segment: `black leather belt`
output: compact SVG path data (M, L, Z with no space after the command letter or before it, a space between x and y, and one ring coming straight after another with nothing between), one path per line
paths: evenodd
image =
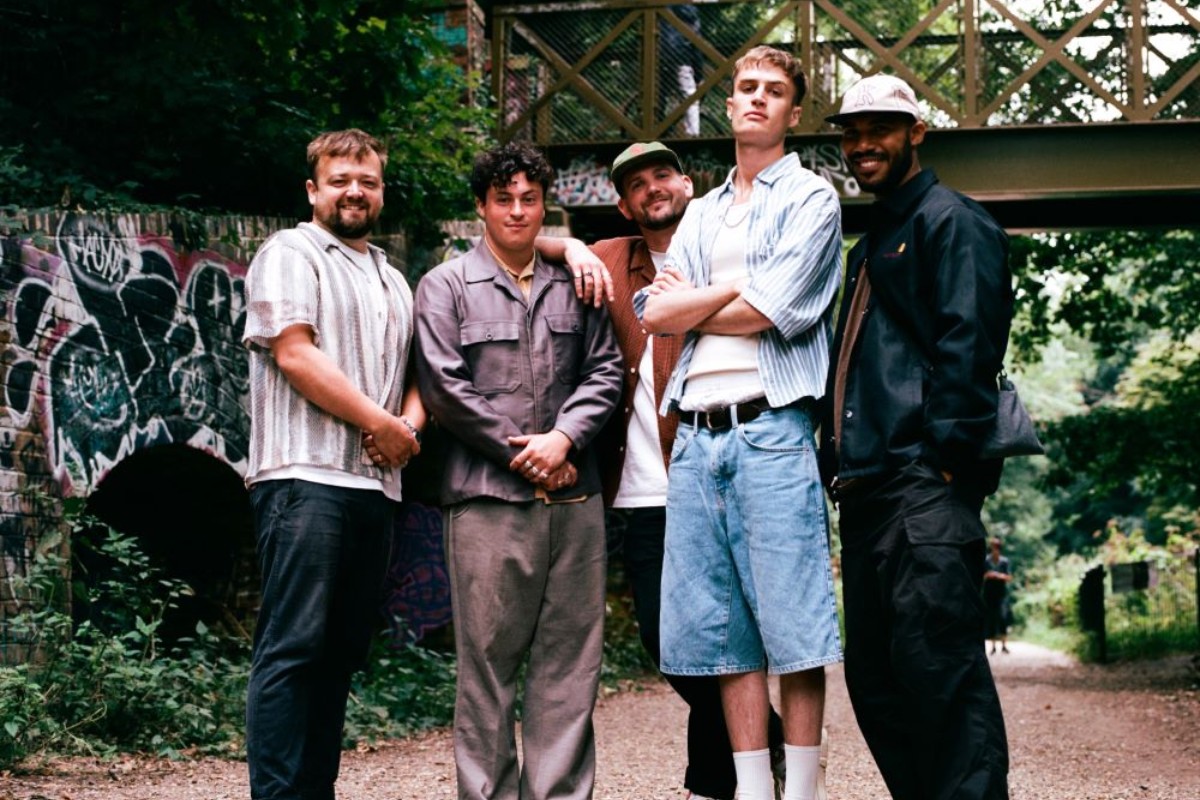
M680 411L681 423L716 431L731 429L736 418L737 425L747 423L757 418L763 412L773 408L765 398L759 398L742 403L707 411ZM812 402L812 398L804 398L781 408L807 408Z

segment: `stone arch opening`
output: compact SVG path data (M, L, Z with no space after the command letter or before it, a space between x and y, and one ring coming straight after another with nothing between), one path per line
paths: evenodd
M119 462L101 480L85 504L88 512L115 530L137 539L151 560L169 576L187 581L195 593L164 621L164 635L170 638L193 634L196 621L221 625L243 633L254 608L258 582L254 556L253 522L248 494L240 475L224 461L184 444L167 444L140 449Z

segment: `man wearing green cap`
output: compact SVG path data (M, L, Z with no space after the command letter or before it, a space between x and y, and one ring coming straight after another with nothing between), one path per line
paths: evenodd
M610 313L624 361L624 398L597 444L606 504L622 524L624 563L633 590L635 610L642 642L656 663L659 659L660 594L666 520L667 466L678 423L677 413L660 416L657 412L681 348L682 335L650 336L633 311L632 296L651 284L664 262L673 236L693 195L693 187L675 152L658 142L632 144L614 159L610 172L622 215L637 225L641 235L609 239L593 243L591 250L611 275ZM710 676L667 675L668 682L689 705L688 760L684 784L695 800L733 800L737 782L717 679ZM587 283L587 251L579 240L538 240L543 255L560 261L566 254ZM778 749L782 743L782 725L777 715L771 714L771 745Z

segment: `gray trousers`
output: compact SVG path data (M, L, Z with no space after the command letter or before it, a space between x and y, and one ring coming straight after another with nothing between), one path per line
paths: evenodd
M459 800L585 800L592 797L595 769L592 717L602 657L606 569L606 555L602 499L596 495L581 503L547 505L540 501L516 504L481 497L445 508L446 552L451 585L457 657L457 694L453 729ZM519 767L515 740L516 692L519 670L527 655L522 716L523 767Z

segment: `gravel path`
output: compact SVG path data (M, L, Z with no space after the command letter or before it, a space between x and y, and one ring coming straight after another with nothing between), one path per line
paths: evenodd
M1196 661L1185 657L1104 667L1077 664L1052 651L1017 642L1010 644L1011 654L991 657L1004 704L1012 753L1011 800L1198 800L1200 796L1200 676ZM681 787L685 705L661 682L651 682L640 689L605 696L599 703L596 718L598 742L597 800L679 800L687 795ZM104 764L84 759L59 763L51 774L19 777L0 775L0 800L229 800L247 798L244 763L214 760L179 763L139 758ZM339 789L342 800L449 800L455 796L450 735L442 731L345 755ZM828 669L827 725L833 742L828 773L829 796L835 800L880 800L888 795L853 721L840 668Z

